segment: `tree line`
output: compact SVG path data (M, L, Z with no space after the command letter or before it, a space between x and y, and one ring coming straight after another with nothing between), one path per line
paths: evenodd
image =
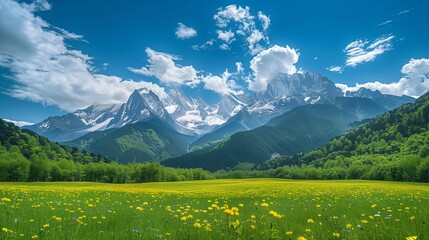
M88 181L114 183L133 183L167 181L174 181L197 180L212 179L213 175L209 172L201 169L178 169L165 167L157 163L131 163L126 165L122 165L108 160L99 155L95 155L84 151L80 151L75 148L65 147L51 141L28 130L22 130L10 123L4 121L0 119L0 181Z

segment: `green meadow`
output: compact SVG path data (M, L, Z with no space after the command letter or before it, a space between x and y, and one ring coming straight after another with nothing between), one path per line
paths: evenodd
M247 179L245 180L216 180L164 183L127 184L77 183L0 183L0 239L429 239L429 184L365 181L298 181L271 179Z

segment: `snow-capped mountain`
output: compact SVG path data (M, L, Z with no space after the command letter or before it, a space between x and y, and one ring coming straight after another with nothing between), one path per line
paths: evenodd
M195 99L188 96L182 91L177 89L173 89L168 92L168 97L165 99L163 101L165 108L172 117L176 122L176 126L178 131L185 134L192 135L196 134L197 135L203 134L209 131L214 127L224 122L223 119L218 119L216 115L216 107L210 106L201 99Z
M237 96L231 93L223 96L218 105L217 115L226 120L235 115L241 110L245 107L247 106L247 104Z
M248 111L255 116L259 117L261 121L266 122L273 117L280 115L290 110L295 107L306 104L312 104L316 103L322 99L328 97L342 96L341 89L337 88L334 83L325 77L317 73L311 72L304 73L306 74L296 73L292 75L284 74L279 74L272 82L268 84L266 91L256 94L254 100L249 104Z
M347 91L344 95L344 96L349 97L357 97L368 98L372 100L381 106L385 108L390 110L398 107L406 103L410 103L415 101L415 99L411 97L404 95L400 96L396 96L387 94L383 94L379 91L377 90L375 91L362 87L355 91Z
M211 106L203 101L202 99L195 99L188 96L181 90L174 89L169 91L168 96L165 100L163 100L165 107L169 113L176 121L178 130L184 133L193 133L197 135L202 135L207 133L216 127L224 123L232 116L239 112L246 104L238 97L232 94L224 95L218 103Z
M369 98L386 109L393 109L405 103L411 102L415 99L404 95L400 97L381 94L380 92L362 88L355 92L348 92L344 94L335 85L332 81L317 73L309 72L304 74L296 73L292 75L280 74L268 84L266 91L250 95L246 94L240 95L229 94L223 95L217 104L208 104L201 99L192 98L182 91L177 89L173 89L169 91L166 98L161 99L153 92L145 88L136 90L131 94L126 103L115 105L94 105L82 110L78 110L63 116L49 118L40 123L26 127L55 141L66 141L80 137L89 132L122 127L129 124L147 121L155 117L160 119L180 133L188 135L201 136L217 129L221 126L226 129L235 129L228 126L228 120L244 109L249 114L240 116L240 120L247 117L257 120L255 126L264 124L274 117L282 114L298 106L319 103L341 96Z
M143 88L144 89L135 90L130 96L127 102L121 106L115 117L113 119L107 126L106 129L113 128L118 128L130 124L145 121L155 116L165 121L166 123L175 128L175 123L173 119L164 107L162 103L156 94L150 90Z
M78 110L74 112L74 115L78 116L82 122L87 126L91 126L92 127L85 130L89 131L93 131L102 130L106 128L109 123L114 117L117 113L121 106L120 104L104 104L100 105L92 105L87 108L83 110Z
M274 98L292 96L296 96L313 97L318 95L321 96L341 96L342 94L341 89L337 88L334 83L327 78L317 73L313 72L308 72L304 74L298 73L292 74L294 75L282 74L278 75L267 87L267 89L265 93L265 97L269 99Z
M70 113L62 116L57 116L51 117L39 123L29 126L24 127L55 141L62 141L71 140L81 136L89 132L103 130L106 128L109 123L115 116L121 106L120 104L102 104L100 105L92 105L85 109L75 111L74 113Z

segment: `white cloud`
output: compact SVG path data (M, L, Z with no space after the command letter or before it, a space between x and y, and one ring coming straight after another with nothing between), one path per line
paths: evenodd
M179 21L177 29L176 30L175 34L178 39L188 39L197 36L197 32L194 28L190 27L187 26L180 22Z
M299 58L299 53L295 49L288 47L290 46L283 47L276 45L259 53L252 59L250 63L250 67L253 72L253 79L248 79L247 82L249 85L249 89L255 91L265 91L267 86L279 73L294 74L297 70L295 65Z
M429 90L429 59L421 58L423 59L412 59L406 64L402 67L401 71L404 75L398 82L388 83L382 83L377 81L361 84L357 84L353 87L350 87L344 84L336 84L337 87L341 88L343 92L350 91L357 91L359 88L364 87L373 90L378 90L382 93L387 94L398 95L396 96L406 95L416 97L420 96Z
M4 121L9 122L14 124L15 126L20 127L27 126L35 124L34 123L23 121L18 121L7 119L3 119Z
M216 31L218 35L218 39L222 40L228 43L228 44L232 42L234 39L234 35L235 35L231 30L227 31L218 30Z
M341 66L331 66L327 68L328 71L342 73L343 69L343 67Z
M265 49L259 44L258 43L262 40L263 40L265 36L259 30L255 29L254 29L250 35L246 39L249 45L249 49L251 54L254 55L260 52Z
M238 86L234 80L230 79L233 74L229 73L227 68L221 76L215 76L210 74L202 78L202 80L204 83L204 88L218 93L223 95L226 94L232 93L236 95L244 94L242 90L237 90L241 87L239 86Z
M244 8L240 6L238 7L234 4L235 5L230 5L224 8L220 8L218 12L213 17L216 21L218 26L221 27L225 27L232 21L237 22L241 22L244 26L242 27L245 27L251 24L250 22L253 18L254 17L250 15L250 9L248 6L244 7Z
M226 51L230 50L230 49L229 45L224 43L225 44L221 44L219 47L219 49Z
M346 66L353 67L361 63L373 61L379 55L383 54L383 53L392 49L391 41L396 37L394 35L390 35L385 37L381 37L377 39L371 43L366 40L361 40L359 39L347 45L343 51L346 53L347 57L346 62Z
M91 64L91 57L78 50L71 49L64 41L72 36L76 38L76 34L65 34L39 17L34 15L33 11L49 9L44 1L36 1L34 7L9 0L0 0L0 34L1 38L0 51L0 65L10 70L11 74L10 78L17 83L9 89L7 93L14 97L51 105L56 105L65 110L72 111L92 104L103 103L124 103L134 89L145 87L152 88L161 98L165 96L164 89L153 83L141 82L135 82L131 80L124 80L118 77L94 74L94 68Z
M268 16L263 13L264 12L259 11L258 13L258 17L261 22L264 32L265 31L267 30L271 22L271 20Z
M234 4L233 5L229 5L224 8L220 8L217 13L213 17L216 22L217 26L222 29L228 27L230 28L229 32L235 33L237 37L242 35L242 38L247 44L250 53L254 55L265 49L263 45L265 44L269 44L269 39L267 35L266 37L266 32L269 27L271 22L270 18L261 11L257 13L257 16L251 14L249 6L242 7ZM235 36L231 34L227 36L223 35L222 37L220 34L225 32L221 30L217 30L218 38L228 42L228 40ZM259 20L260 24L256 24L255 20ZM225 49L223 46L221 49ZM233 31L231 32L231 28Z
M412 9L406 9L408 10L404 10L398 13L397 15L402 15L410 12Z
M25 9L30 12L42 11L46 11L51 9L53 7L45 0L36 0L31 3L22 3L21 6Z
M236 62L236 70L237 74L240 74L244 72L244 68L242 63L240 62Z
M203 50L213 47L214 44L216 40L215 39L211 39L209 40L204 43L200 45L192 45L192 49L196 51Z
M377 25L377 26L381 26L388 25L388 24L393 22L393 20L387 20L383 22Z
M131 71L135 73L140 74L147 76L153 76L157 78L161 81L165 83L170 84L187 85L192 86L199 83L196 71L193 66L179 66L174 62L181 59L176 56L169 54L155 51L147 47L145 51L148 56L148 60L149 64L139 69L131 68L127 68Z

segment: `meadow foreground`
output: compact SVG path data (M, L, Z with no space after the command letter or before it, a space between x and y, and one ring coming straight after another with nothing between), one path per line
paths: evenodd
M91 183L0 183L0 239L250 239L429 239L429 184L365 181L299 181L268 179L247 179L245 180L218 180L164 183L128 184L124 185Z

